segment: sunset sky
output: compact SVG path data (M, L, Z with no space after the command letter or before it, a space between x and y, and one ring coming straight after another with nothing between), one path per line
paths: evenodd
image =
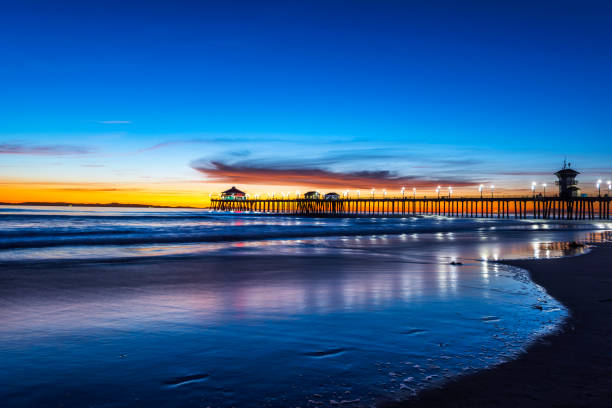
M1 56L0 141L0 202L49 201L183 205L205 205L209 192L216 193L234 185L250 193L265 192L385 188L395 193L403 186L431 196L436 185L453 186L457 194L474 194L479 183L494 184L501 194L525 194L532 181L551 183L565 156L582 174L579 178L583 191L592 195L596 179L612 179L612 5L607 1L383 1L217 2L195 1L23 1L4 2L0 19Z

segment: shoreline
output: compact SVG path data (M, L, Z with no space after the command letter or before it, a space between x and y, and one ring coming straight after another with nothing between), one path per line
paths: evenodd
M560 329L537 339L518 358L472 374L455 378L439 386L426 390L406 400L381 404L385 408L465 407L609 407L612 400L612 290L612 243L599 244L588 253L580 256L546 259L508 260L500 263L528 270L530 279L567 308L570 314L561 325Z

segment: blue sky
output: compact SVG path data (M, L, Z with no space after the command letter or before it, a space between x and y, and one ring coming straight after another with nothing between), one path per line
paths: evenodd
M194 182L194 192L225 181L223 174L205 171L215 162L245 170L326 170L338 176L364 171L387 171L393 178L415 178L433 184L440 182L472 183L493 182L513 189L536 177L543 180L558 167L565 156L584 172L583 181L611 177L612 5L606 1L466 2L354 1L289 2L123 1L24 1L4 3L0 23L2 43L0 118L0 180L60 182Z

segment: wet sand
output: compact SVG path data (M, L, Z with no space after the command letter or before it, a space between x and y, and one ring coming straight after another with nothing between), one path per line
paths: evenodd
M456 379L439 388L427 390L411 400L389 404L389 407L606 407L612 406L612 244L601 244L588 255L558 259L509 261L504 263L529 270L532 280L546 289L548 293L561 302L570 310L571 316L564 322L561 332L544 337L536 342L518 359L475 374Z

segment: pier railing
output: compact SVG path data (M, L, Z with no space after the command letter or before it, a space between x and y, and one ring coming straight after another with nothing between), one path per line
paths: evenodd
M546 197L454 198L368 198L314 199L247 199L241 200L211 199L211 208L220 211L250 211L263 213L326 216L367 215L441 215L453 217L476 218L517 218L581 220L610 219L610 197L579 197L568 199L556 197Z

